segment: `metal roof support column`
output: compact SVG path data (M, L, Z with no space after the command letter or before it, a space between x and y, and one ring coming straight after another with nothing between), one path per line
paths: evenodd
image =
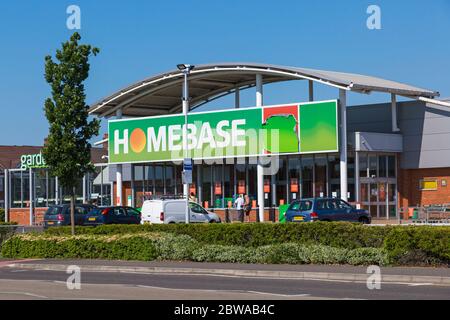
M346 90L340 88L339 93L340 119L340 179L340 183L341 199L347 202L348 198L348 186L347 163L347 128L346 105Z
M83 204L86 204L87 202L87 182L86 175L87 175L86 173L83 177L82 182L83 183L82 190L82 195L83 199L82 200Z
M59 197L60 199L60 194L59 189L60 189L59 185L59 181L58 177L55 177L55 204L58 205L60 204Z
M134 207L136 206L135 195L135 168L134 164L131 164L131 206ZM128 203L127 204L128 206Z
M396 96L395 94L391 94L391 104L392 122L392 131L394 132L398 132L401 130L398 128L397 119L397 105Z
M123 173L123 169L122 164L117 164L116 177L116 205L118 206L122 206L123 204L122 194L123 186L123 179L122 177ZM122 118L122 110L121 108L116 111L116 116L117 120Z
M309 93L309 101L312 102L314 101L314 82L311 80L308 81Z
M8 169L5 169L4 172L4 199L5 217L5 221L3 222L8 222L9 220L9 181L8 177L9 173Z
M235 109L240 108L240 91L239 87L236 87L235 92Z
M261 162L261 158L259 157L257 167L257 195L258 213L260 222L264 222L264 168ZM262 107L263 103L263 81L262 74L256 74L256 107Z
M29 223L31 227L33 224L34 219L33 215L34 211L34 197L33 178L33 172L32 168L29 168L29 199L30 203L29 208Z

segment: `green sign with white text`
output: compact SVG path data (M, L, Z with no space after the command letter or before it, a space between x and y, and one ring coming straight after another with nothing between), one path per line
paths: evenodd
M218 111L194 113L189 114L187 126L183 114L163 116L116 120L109 120L109 163L131 163L161 161L178 161L184 158L203 159L256 156L280 154L292 154L338 152L337 115L337 100L318 102L293 104L255 108L247 108ZM183 138L185 134L187 138L184 145Z
M44 158L43 157L42 153L38 153L40 154L36 154L22 155L20 159L21 161L20 167L22 170L32 168L46 168L47 166Z

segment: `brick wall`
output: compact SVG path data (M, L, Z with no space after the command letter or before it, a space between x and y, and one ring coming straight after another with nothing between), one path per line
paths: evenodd
M30 213L29 208L13 208L9 210L9 218L11 222L15 222L19 224L20 225L30 225ZM44 213L46 212L47 208L35 208L34 211L34 224L37 225L41 225L43 222Z
M450 203L450 177L450 168L438 168L434 169L416 169L400 170L399 181L399 206L404 207L420 205L421 206L435 204L439 204ZM421 178L422 179L429 179L427 178L437 179L438 185L437 190L423 191L419 188ZM447 186L442 185L442 180L446 180Z

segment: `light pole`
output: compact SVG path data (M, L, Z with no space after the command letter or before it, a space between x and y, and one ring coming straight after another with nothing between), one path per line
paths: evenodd
M184 196L186 200L185 219L185 223L189 224L190 220L189 197L189 182L186 175L185 164L188 155L187 150L187 126L188 122L189 102L188 76L191 70L196 66L187 64L178 64L177 67L184 75L184 79L182 91L182 105L184 118L183 137L183 141L184 159L183 164L184 186Z

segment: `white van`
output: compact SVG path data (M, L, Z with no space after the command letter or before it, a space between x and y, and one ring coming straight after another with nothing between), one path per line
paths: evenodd
M167 199L162 200L148 200L144 201L141 212L141 224L150 223L160 224L165 223L185 223L185 216L186 200L182 199ZM189 202L190 212L190 223L217 223L221 222L220 217L214 213L206 211L203 207L198 204L193 202Z

